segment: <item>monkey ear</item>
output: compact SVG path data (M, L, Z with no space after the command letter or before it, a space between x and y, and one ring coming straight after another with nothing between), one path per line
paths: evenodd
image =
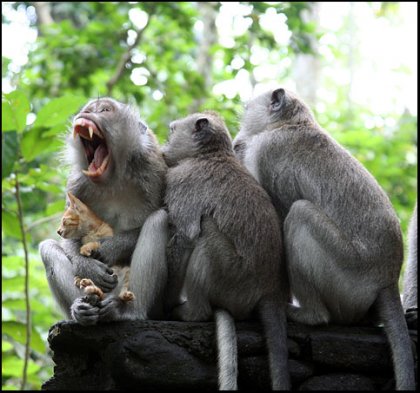
M140 131L141 134L145 134L148 128L143 122L140 121L138 122Z
M195 124L195 132L199 132L205 130L207 127L208 129L209 121L207 118L203 117L198 119Z
M285 98L286 94L284 89L282 88L278 88L280 89L277 89L272 92L271 101L271 108L273 111L277 111L281 109L285 102Z

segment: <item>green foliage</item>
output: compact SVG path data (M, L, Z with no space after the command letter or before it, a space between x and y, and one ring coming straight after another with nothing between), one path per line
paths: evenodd
M109 94L122 101L135 103L146 121L162 143L166 140L168 123L174 119L188 114L192 108L213 109L222 115L233 135L238 131L238 119L243 103L238 95L215 94L210 87L233 79L243 70L252 76L255 67L252 57L256 50L266 50L268 64L288 64L278 74L285 78L291 75L291 61L299 54L316 54L311 46L314 38L318 40L322 35L314 23L303 18L302 13L312 9L314 2L240 2L249 9L242 15L249 23L248 31L235 35L233 46L228 47L219 40L209 50L211 61L209 87L197 64L197 58L200 47L200 34L197 28L203 20L196 2L49 2L52 24L45 25L33 18L33 3L14 2L12 7L25 11L39 35L28 54L28 62L16 73L9 58L2 57L2 76L13 86L13 92L2 95L2 309L3 315L2 353L3 359L2 390L17 390L21 384L27 328L31 333L31 339L26 388L37 390L52 374L52 363L46 339L49 327L63 317L54 303L47 282L44 268L38 252L39 242L47 238L58 237L55 232L64 207L65 186L68 173L59 158L69 120L88 99ZM366 108L348 105L345 87L330 83L329 87L337 97L336 101L316 113L319 123L364 164L390 196L400 218L404 234L416 198L417 170L417 117L407 113L389 113L378 123L377 116ZM262 16L273 12L284 17L291 36L288 45L279 45L272 32L263 27ZM25 278L29 278L29 296L32 324L29 328L26 319ZM345 67L339 41L329 49L340 67ZM377 15L387 17L398 11L398 7L382 5ZM22 229L25 233L29 256L29 274L25 270ZM18 184L23 208L23 229L20 224L16 194ZM243 66L233 66L235 59L242 59ZM9 19L3 15L3 23L9 23ZM216 2L216 13L222 6ZM121 73L117 72L123 59Z

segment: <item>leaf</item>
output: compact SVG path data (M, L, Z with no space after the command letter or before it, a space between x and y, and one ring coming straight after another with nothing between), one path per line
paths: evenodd
M26 304L24 299L23 298L21 299L11 299L3 300L2 305L4 307L10 310L15 310L13 311L19 310L23 311L26 310ZM41 312L45 311L45 304L44 304L40 302L35 299L32 299L30 305L31 311L36 312Z
M49 204L46 210L46 215L49 216L54 215L54 214L59 212L62 211L64 212L65 208L65 203L63 200L59 200L55 202L50 204Z
M14 130L13 132L2 133L2 180L8 176L12 173L14 165L18 158L18 143L17 134ZM2 118L4 118L4 114Z
M17 215L11 212L7 211L2 211L2 225L4 233L7 235L20 240L21 238L21 230L19 222Z
M65 96L52 100L47 104L38 112L34 127L52 127L61 123L65 123L69 118L70 116L75 114L81 107L81 103L85 102L85 98L80 96Z
M20 133L25 129L26 125L26 120L27 116L30 111L30 105L28 100L25 94L22 91L16 90L4 95L5 98L9 104L9 108L5 110L7 118L5 121L6 128L10 128L12 121L14 128L13 129ZM3 125L3 119L2 121L2 127ZM2 107L3 110L3 104Z
M23 367L24 363L22 359L16 357L6 356L2 362L2 375L5 376L18 377L22 377ZM41 367L32 360L30 358L28 364L28 369L27 371L28 375L36 373Z
M17 386L9 385L4 385L3 387L2 385L2 390L5 391L15 391L20 390Z
M6 341L3 340L2 343L2 352L6 352L12 349L13 349L13 345L10 342Z
M24 345L26 341L26 326L24 323L13 321L2 321L2 333L5 334L16 341ZM30 345L32 349L36 351L41 353L45 353L46 347L39 333L32 326Z
M2 132L13 131L17 130L16 129L12 108L10 104L7 100L2 100Z
M7 278L3 276L2 279L2 291L3 293L10 292L22 292L24 289L24 280L23 276L16 276L11 278Z
M32 128L32 129L24 133L22 138L21 145L21 150L22 154L26 161L30 162L39 156L45 154L49 152L57 151L61 146L61 142L55 138L51 137L45 138L42 137L43 130L40 128Z
M6 270L17 270L20 268L24 267L24 258L19 256L3 256L2 259L2 268Z

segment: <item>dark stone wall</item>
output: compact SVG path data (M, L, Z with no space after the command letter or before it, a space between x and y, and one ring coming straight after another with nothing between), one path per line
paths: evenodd
M211 390L217 389L217 360L214 327L214 323L195 323L164 321L134 321L109 323L85 328L73 322L59 322L50 328L49 341L55 363L54 376L42 386L44 390L174 389L172 388ZM288 322L289 363L293 390L394 390L391 358L383 329L374 327L350 327L328 326L314 328ZM270 383L267 356L261 328L259 322L239 322L237 326L239 361L239 388L243 390L270 389ZM417 330L409 330L412 340L417 362Z

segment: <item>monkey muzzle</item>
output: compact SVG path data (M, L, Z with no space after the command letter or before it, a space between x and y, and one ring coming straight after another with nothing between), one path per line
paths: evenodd
M81 171L93 181L98 181L105 172L108 166L110 157L106 141L101 130L92 120L84 118L77 118L73 125L73 137L76 138L79 136L84 149L88 165L87 170Z

